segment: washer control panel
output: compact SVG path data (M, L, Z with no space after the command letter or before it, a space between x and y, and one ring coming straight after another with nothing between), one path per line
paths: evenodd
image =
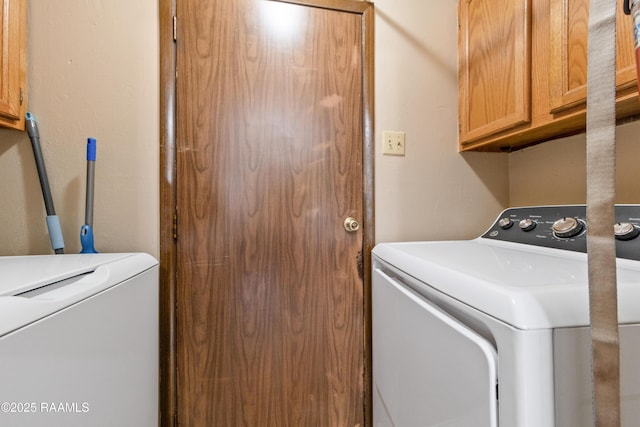
M483 238L582 252L587 252L587 233L588 227L585 205L521 207L504 210L487 232L482 235ZM640 205L615 205L615 222L612 226L612 233L615 237L617 257L636 260L640 260Z

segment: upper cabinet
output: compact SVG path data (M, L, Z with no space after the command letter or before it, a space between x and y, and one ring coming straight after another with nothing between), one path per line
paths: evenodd
M462 141L471 142L492 134L530 122L530 83L531 79L530 66L530 19L529 2L521 0L461 0L459 8L459 56L459 103L460 137Z
M512 151L547 140L584 131L586 122L587 41L589 0L459 0L459 151ZM635 57L631 19L622 12L622 0L618 0L617 30L617 110L619 118L640 113L636 84Z
M550 108L553 113L586 103L587 67L587 50L589 7L589 2L585 0L553 0L551 4L551 67ZM636 84L636 72L633 39L633 30L631 17L624 15L621 0L618 2L617 19L617 41L616 86L618 95L630 88L635 90Z
M25 84L26 80L26 0L0 0L0 45L1 49L0 54L0 126L24 130L26 105L25 94L26 88Z

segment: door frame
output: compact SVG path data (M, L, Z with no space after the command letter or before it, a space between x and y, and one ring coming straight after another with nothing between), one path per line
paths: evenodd
M176 223L177 189L176 152L176 43L174 38L175 30L176 0L159 0L160 100L160 228L159 233L160 255L160 382L159 386L160 426L173 427L177 419L177 380L176 303L177 236ZM375 155L374 134L374 4L366 0L270 0L362 14L363 70L362 104L363 108L363 216L362 220L363 238L363 262L362 269L364 289L364 383L364 411L365 425L372 426L371 351L371 251L374 245L374 159Z

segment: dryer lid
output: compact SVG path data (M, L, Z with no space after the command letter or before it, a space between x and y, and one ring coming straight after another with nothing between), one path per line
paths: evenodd
M426 285L519 329L538 329L589 325L588 282L587 254L479 238L474 240L460 241L385 243L375 246L373 253L381 261L415 278ZM618 259L618 311L620 324L640 322L640 311L636 303L640 300L640 262Z

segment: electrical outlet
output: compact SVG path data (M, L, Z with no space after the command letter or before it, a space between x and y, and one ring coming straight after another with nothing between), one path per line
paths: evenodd
M388 155L405 156L405 132L397 131L383 131L383 154Z

